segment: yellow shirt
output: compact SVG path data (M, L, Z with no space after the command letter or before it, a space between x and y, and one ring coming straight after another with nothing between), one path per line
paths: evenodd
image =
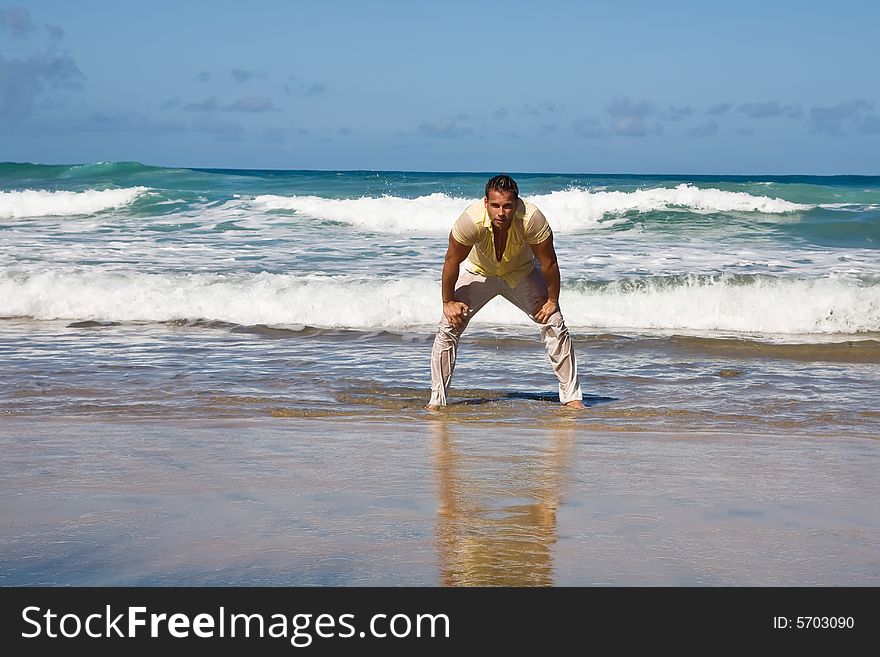
M495 254L492 224L483 200L473 204L466 209L452 227L452 237L462 245L473 246L468 256L468 269L479 275L501 277L512 288L528 275L535 266L535 260L529 245L542 243L552 235L549 224L543 214L532 204L519 199L516 211L508 232L507 241L504 252L499 261Z

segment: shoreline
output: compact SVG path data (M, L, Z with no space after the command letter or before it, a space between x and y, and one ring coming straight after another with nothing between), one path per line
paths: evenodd
M0 585L400 586L481 585L606 586L877 586L880 572L875 548L880 530L880 513L873 502L880 493L880 442L869 438L771 433L596 431L567 418L542 426L436 418L264 418L191 420L63 418L4 418L0 422L4 516L0 530Z

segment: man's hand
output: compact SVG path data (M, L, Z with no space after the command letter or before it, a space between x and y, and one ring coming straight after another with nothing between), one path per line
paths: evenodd
M556 301L549 299L537 307L533 315L536 321L542 324L546 323L552 315L558 311L559 307Z
M469 307L465 303L456 301L443 302L443 312L447 320L452 327L458 328L464 325L466 315L469 311Z

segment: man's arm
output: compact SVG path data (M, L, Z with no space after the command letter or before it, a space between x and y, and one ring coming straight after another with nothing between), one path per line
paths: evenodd
M553 238L552 234L545 241L530 245L533 252L540 264L541 271L548 289L548 298L536 307L533 314L538 323L546 323L550 316L559 310L558 302L560 290L560 274L555 249L553 245Z
M464 322L464 318L469 309L465 303L454 300L455 284L458 278L460 265L467 257L472 247L458 242L450 233L448 246L442 271L441 283L443 310L445 316L453 327L460 327Z

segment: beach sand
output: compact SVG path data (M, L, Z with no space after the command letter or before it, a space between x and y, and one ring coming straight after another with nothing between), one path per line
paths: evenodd
M417 410L293 417L179 419L60 416L0 418L0 506L0 585L29 585L438 586L443 585L680 586L880 586L880 441L862 436L754 432L619 430L591 423L589 414L568 413L549 403L545 421L532 423L506 421L502 411L486 414L461 406L438 414Z

